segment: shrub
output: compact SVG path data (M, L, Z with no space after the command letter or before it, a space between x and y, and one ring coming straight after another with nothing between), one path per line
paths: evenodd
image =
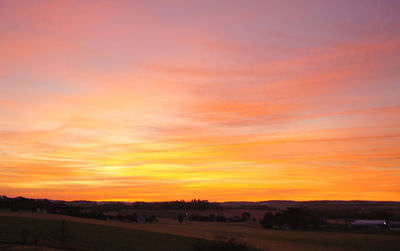
M272 213L270 212L268 212L264 214L264 218L261 220L260 221L260 225L264 228L272 228L273 226L274 217Z
M216 221L219 222L227 222L227 218L223 215L219 215L216 217Z
M178 217L178 221L181 225L184 219L183 215L179 215Z
M190 220L195 221L201 221L210 222L214 221L214 219L209 217L210 216L196 215L192 215L190 218Z
M158 220L155 215L150 215L152 216L146 217L146 223L151 223L158 222Z
M241 217L241 221L245 222L250 220L251 218L251 217L250 213L246 212L243 212Z

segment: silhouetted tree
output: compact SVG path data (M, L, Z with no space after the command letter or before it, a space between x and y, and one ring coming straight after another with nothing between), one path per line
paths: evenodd
M181 225L184 219L183 215L179 215L178 217L178 221Z
M283 213L279 212L275 213L273 221L273 225L279 228L280 228L285 225L287 225L287 220L284 216Z
M369 213L369 217L367 218L376 219L389 220L393 220L395 217L395 215L391 213L387 212L383 210L374 210Z
M261 220L260 221L260 225L264 228L271 228L273 227L273 223L274 217L272 213L270 212L268 212L264 214L264 218Z
M158 220L155 215L148 216L148 217L145 215L144 214L146 221L146 223L151 223L158 222Z
M213 222L214 220L215 219L209 216L199 215L191 215L190 218L190 220L195 221Z
M39 242L42 236L42 229L37 227L33 233L32 234L32 239L33 243L35 246L38 245Z
M224 215L220 214L221 215L217 215L216 220L218 222L227 222L227 219Z
M300 229L304 227L305 219L305 209L303 208L298 208L290 207L283 213L287 220L288 226L293 229Z
M324 221L322 217L318 215L318 213L312 210L308 209L304 207L297 208L289 207L287 210L283 212L283 216L287 219L287 223L290 228L295 229L299 229L314 230L320 228Z
M54 238L58 241L60 242L60 247L63 248L66 241L72 238L72 236L67 224L65 220L63 219L61 223L60 228L55 230L54 233Z
M250 213L246 212L243 212L241 217L241 221L245 222L250 220L251 218L251 217Z
M28 229L24 228L24 230L23 228L20 234L21 236L21 242L24 244L26 244L30 234L30 231Z

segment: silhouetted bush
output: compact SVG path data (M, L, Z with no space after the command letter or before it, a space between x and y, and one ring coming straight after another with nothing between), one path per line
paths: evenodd
M264 214L264 218L261 220L260 221L260 225L264 228L272 228L273 226L274 217L272 213L270 212L268 212Z
M218 222L227 222L227 218L223 215L217 215L216 220Z
M183 215L179 215L178 217L178 221L181 225L182 224L184 219Z
M158 222L158 220L155 215L152 215L147 217L146 215L145 218L147 223L151 223Z
M192 215L191 217L190 215L190 220L195 221L199 221L210 222L214 221L214 218L208 216L198 215Z
M242 220L240 216L233 216L233 217L229 219L229 221L234 222L241 222Z
M132 222L136 222L138 221L137 218L138 220L137 215L136 213L133 214L129 214L122 218L127 219Z
M286 227L292 229L312 230L316 230L321 228L326 225L324 219L314 211L306 208L300 207L302 208L296 208L290 207L281 213L277 213L274 215L270 212L264 213L264 218L260 221L260 225L264 228L275 228L273 227L279 228Z
M300 207L302 208L294 208L290 207L285 211L284 210L283 215L287 220L288 227L292 229L317 230L323 223L323 219L320 217L313 211L306 208Z
M250 213L246 212L243 212L241 217L241 221L245 222L250 220L251 218L251 217Z

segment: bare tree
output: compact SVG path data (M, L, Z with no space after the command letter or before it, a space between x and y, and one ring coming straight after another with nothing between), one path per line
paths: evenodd
M63 219L61 223L61 224L60 228L56 229L54 232L54 239L55 239L60 242L61 249L62 248L64 248L65 242L70 239L72 238L72 236L68 226L65 220Z
M179 215L178 217L178 221L181 225L184 219L183 215Z
M42 234L42 232L43 232L41 228L37 227L33 233L32 234L33 243L35 246L38 245L39 242L41 238Z
M22 243L25 244L26 244L30 234L30 231L28 229L24 228L24 230L23 228L20 234Z

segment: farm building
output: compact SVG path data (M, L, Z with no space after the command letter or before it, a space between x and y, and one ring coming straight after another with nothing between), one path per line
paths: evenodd
M47 214L47 209L43 208L37 208L36 211L38 213Z
M390 231L391 230L400 231L400 221L390 221L388 223Z
M137 223L141 224L145 224L146 222L146 217L144 216L138 216L137 221Z
M385 220L356 220L350 224L354 227L360 227L375 228L379 228L388 227L388 222Z

